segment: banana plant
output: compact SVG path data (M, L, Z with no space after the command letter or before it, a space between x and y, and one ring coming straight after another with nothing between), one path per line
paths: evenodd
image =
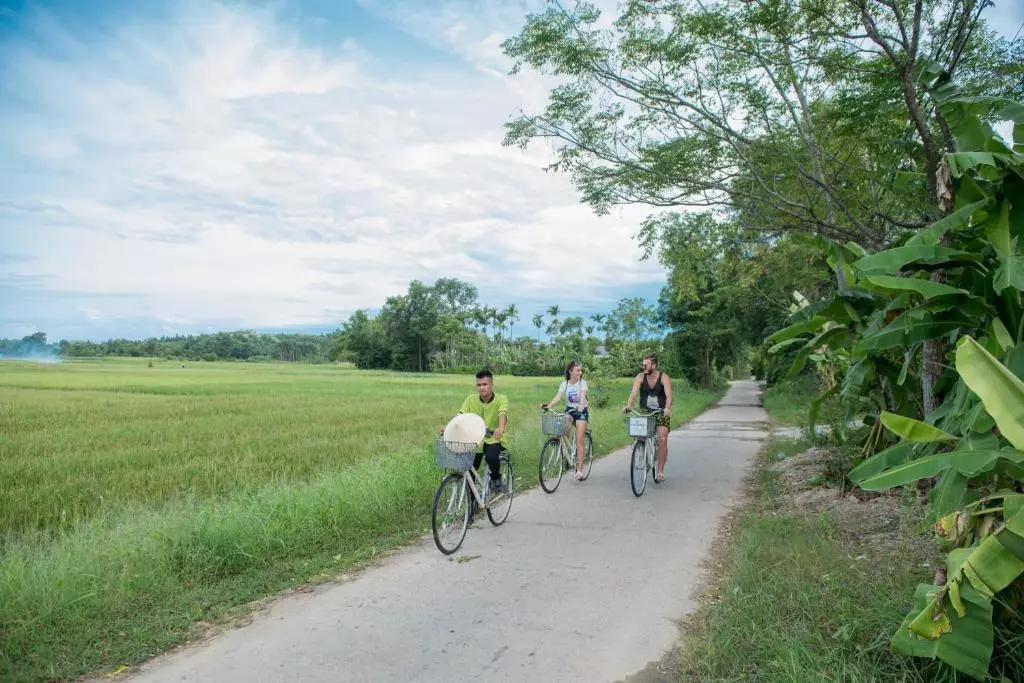
M884 412L879 422L900 439L899 443L863 462L848 475L865 490L882 490L911 484L921 479L940 475L944 484L935 490L932 506L939 516L933 528L942 548L948 551L944 585L919 584L913 606L891 640L895 652L916 656L938 658L962 672L981 681L986 677L993 647L995 605L1000 602L1000 594L1024 577L1024 466L1024 382L974 338L963 335L956 345L955 366L966 390L946 401L955 405L946 417L946 425L957 425L955 432L905 416ZM962 419L952 421L953 411L962 414Z
M892 248L868 255L857 243L829 244L829 264L844 268L847 286L829 299L800 305L789 318L790 325L767 338L769 355L796 348L797 354L789 372L791 377L824 351L843 352L850 366L837 392L847 407L847 418L861 411L872 428L864 448L864 458L874 453L886 440L878 416L883 410L909 416L921 413L923 403L919 380L923 345L933 339L955 340L962 335L986 336L982 342L998 350L1024 338L1024 257L1019 250L1024 227L1024 105L996 98L963 98L940 92L939 103L948 116L963 152L946 154L943 165L954 191L949 214L910 236L905 236ZM1013 149L1002 142L985 119L992 111L1015 122ZM948 367L937 387L942 391L964 394L957 374ZM808 420L813 423L823 395L813 402ZM943 269L945 282L936 282L930 277L936 269ZM940 408L924 419L933 423L945 414Z

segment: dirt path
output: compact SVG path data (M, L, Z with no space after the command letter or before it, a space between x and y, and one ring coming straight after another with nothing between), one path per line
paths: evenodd
M668 651L678 639L676 621L696 607L690 597L720 520L735 499L746 467L752 462L767 431L756 382L736 381L720 404L671 434L665 483L650 483L642 498L633 497L628 478L628 451L623 448L595 462L590 478L582 484L567 476L553 495L536 488L515 498L508 522L495 529L484 519L470 530L460 551L450 558L439 553L429 536L345 583L320 586L312 592L281 599L247 625L199 645L151 660L134 676L117 678L139 682L402 681L500 680L527 681L617 681L639 672ZM536 469L516 473L522 478L536 478Z

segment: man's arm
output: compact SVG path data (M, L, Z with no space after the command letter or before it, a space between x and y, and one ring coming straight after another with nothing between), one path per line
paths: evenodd
M507 418L508 402L507 397L503 396L499 399L498 412L498 426L494 433L494 438L499 441L504 433L507 423Z
M666 403L664 411L665 415L670 415L673 399L671 381L668 375L662 373L663 381L666 397Z

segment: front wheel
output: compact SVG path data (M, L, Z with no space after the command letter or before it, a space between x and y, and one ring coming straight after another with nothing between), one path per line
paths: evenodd
M551 438L543 445L539 458L539 481L542 488L546 493L553 493L559 486L564 468L563 458L559 450L559 441L555 438Z
M583 471L583 475L582 480L586 480L589 476L593 464L592 443L591 433L587 431L584 436L585 449Z
M470 510L470 498L473 494L466 488L464 476L450 473L443 479L436 492L432 512L432 526L435 543L440 551L447 556L454 553L462 544L468 529Z
M646 487L648 473L646 449L644 442L640 441L636 441L633 448L631 460L631 486L634 494L637 498L642 495Z
M495 526L500 526L508 518L514 493L514 475L513 468L510 458L506 456L501 456L499 464L500 480L502 484L502 492L496 494L492 491L488 495L493 497L493 502L488 500L486 510L489 521Z

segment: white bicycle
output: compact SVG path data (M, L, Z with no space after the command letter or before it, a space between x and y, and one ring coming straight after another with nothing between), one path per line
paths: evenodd
M656 455L659 444L657 429L656 415L662 413L662 409L655 409L648 413L631 409L634 414L625 417L629 435L634 438L634 444L630 461L630 478L632 490L636 497L642 496L646 488L648 473L659 484L656 474Z
M492 491L490 475L481 477L473 466L478 444L470 443L447 442L443 438L436 441L436 463L440 467L451 471L443 477L435 494L432 515L432 527L435 544L443 554L450 555L461 546L468 530L474 504L486 510L487 517L494 526L500 526L508 518L514 494L514 475L510 454L503 449L499 457L501 492ZM488 429L487 435L494 435Z

